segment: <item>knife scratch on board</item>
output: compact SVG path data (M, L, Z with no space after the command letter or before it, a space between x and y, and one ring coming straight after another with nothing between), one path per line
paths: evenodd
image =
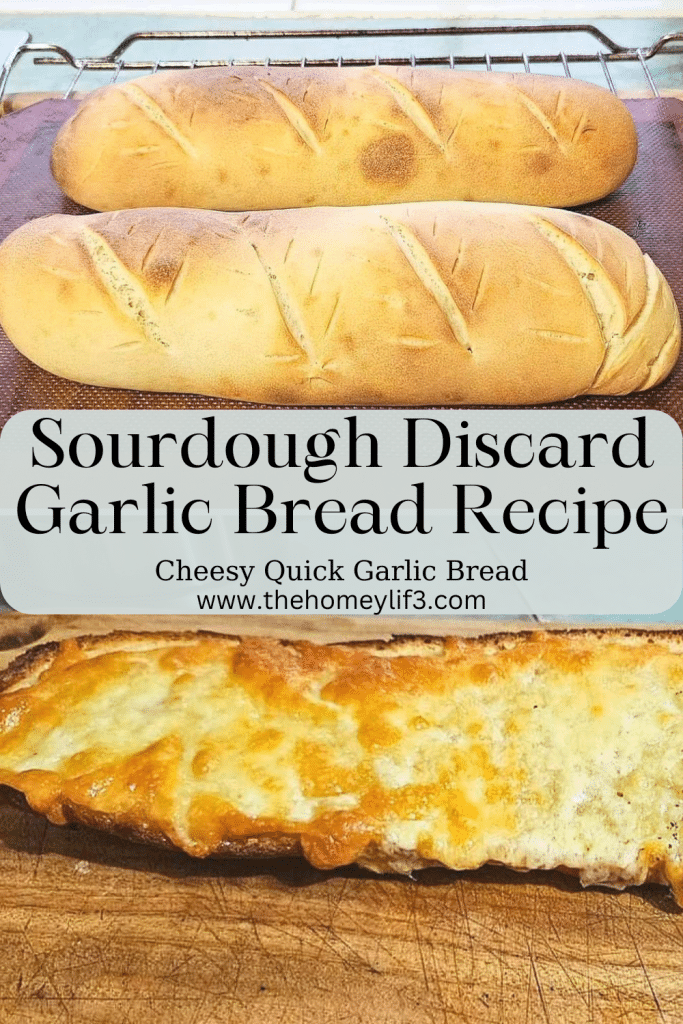
M453 915L451 921L450 944L452 965L455 982L457 989L457 996L463 1015L463 1020L466 1024L469 1019L465 1014L465 992L459 969L459 951L457 939L459 938L462 931L462 925L463 915L461 911L459 915ZM455 894L455 898L458 905L458 910L460 910L461 897L456 887ZM472 958L470 970L474 965L474 960Z
M530 1020L529 1014L530 1006L531 982L533 976L535 985L543 1011L544 1018L547 1024L550 1024L550 1019L540 979L537 970L531 943L527 938L527 943L530 965L528 980L528 985L527 1012L526 1021Z
M329 906L331 907L331 914L327 929L334 934L334 921L347 888L348 882L348 877L344 877L341 886L340 890L336 898L331 894L329 894L328 899Z
M459 879L456 891L457 897L458 907L464 920L467 937L469 941L470 953L470 957L473 964L475 959L474 941L472 933L466 897L466 889L463 880Z
M588 989L589 995L587 996L575 982L562 959L558 954L553 943L549 942L545 937L544 943L550 955L565 976L571 987L576 994L586 1007L588 1011L588 1021L594 1020L592 1013L592 1000L591 995L592 989L588 980ZM556 941L560 944L561 940L560 935L555 925L552 914L548 914L548 920Z
M37 965L32 981L42 974L49 984L54 993L53 999L57 1001L64 1012L66 1024L71 1024L72 1016L51 972L48 968L47 963L51 956L56 952L61 952L60 948L49 949L40 957L36 951L27 932L29 921L26 926L23 931L23 937ZM26 997L30 1000L37 998L42 999L51 998L43 995L44 981L40 988L28 993Z
M425 985L425 990L430 993L432 990L424 956L423 942L418 921L417 910L417 903L419 896L419 891L417 888L413 894L410 911L419 957L420 963Z
M317 924L310 924L306 927L318 939L321 944L333 952L340 960L345 967L360 967L375 975L381 973L369 960L366 956L362 954L348 941L338 933L333 933L333 938L351 954L351 959L346 959L341 951L337 949L329 937L330 930L328 926L322 934ZM361 932L359 937L363 937L365 933Z
M588 996L588 1004L590 1019L593 1020L593 988L591 966L591 940L592 932L591 928L590 911L591 902L589 894L584 890L583 899L585 914L585 952L586 980Z
M648 986L659 1016L662 1021L666 1021L661 1005L653 984L646 966L641 954L638 942L633 932L629 921L626 925L628 933L632 940L635 953Z
M42 830L37 842L36 858L32 876L32 880L35 881L38 874L39 869L41 865L49 824L46 819L42 824Z

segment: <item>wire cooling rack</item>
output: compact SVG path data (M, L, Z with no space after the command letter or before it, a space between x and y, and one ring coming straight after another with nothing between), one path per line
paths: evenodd
M36 66L60 66L73 72L63 95L68 99L79 83L90 87L114 81L123 73L154 73L160 70L249 65L292 67L315 67L379 65L440 66L444 67L479 66L491 71L500 66L514 66L530 74L536 66L556 65L566 77L584 77L586 66L593 65L599 68L607 86L613 93L617 92L612 71L615 65L635 65L647 90L657 98L661 93L651 67L655 58L683 54L683 31L665 34L651 44L637 47L621 45L596 26L589 24L544 24L531 25L400 27L293 29L147 31L130 34L107 55L92 57L76 57L66 48L55 43L25 42L9 55L0 72L0 101L6 91L14 70L21 60L32 59ZM523 48L511 53L488 52L462 53L463 40L480 38L484 46L487 40L506 38L517 43L533 36L559 36L570 42L582 35L596 42L596 49L573 53L566 49L530 52ZM188 51L187 59L133 59L129 51L139 43L172 43ZM373 56L364 55L314 56L305 53L314 43L328 51L334 40L355 43L366 52L374 39L379 51ZM192 57L192 43L220 42L227 55L211 59ZM272 55L258 59L229 54L237 48L244 54L244 45L265 44ZM435 53L413 53L418 39L422 50L426 40L433 40ZM302 56L290 56L293 41L301 41ZM391 41L391 53L381 54L379 47Z

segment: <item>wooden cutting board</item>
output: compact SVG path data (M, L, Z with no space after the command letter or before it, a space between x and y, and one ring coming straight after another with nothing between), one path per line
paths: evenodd
M633 1024L683 1021L683 916L665 889L653 886L616 893L582 889L574 879L557 874L516 875L493 867L462 875L431 869L414 880L377 878L353 868L326 874L299 862L198 862L179 854L149 850L80 828L59 829L26 811L0 804L0 1023L57 1021L73 1024L219 1024L231 1022L254 1024L398 1024L522 1024ZM0 621L0 646L5 664L28 634L43 639L132 625L127 619L37 619L7 615ZM344 628L354 635L373 626L328 620L332 636ZM201 626L236 632L241 624L224 618L220 623L202 618ZM323 634L325 621L299 622L303 632ZM270 621L270 631L292 630L292 623ZM161 620L145 619L145 628L158 628Z

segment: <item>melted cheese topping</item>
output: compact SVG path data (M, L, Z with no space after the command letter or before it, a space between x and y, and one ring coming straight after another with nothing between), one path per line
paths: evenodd
M306 856L319 867L331 867L357 860L372 867L404 870L429 861L464 870L491 860L519 868L567 866L589 881L640 882L654 869L677 885L682 866L678 832L683 794L683 641L664 637L541 634L480 641L430 641L371 650L201 635L171 638L126 636L91 646L65 641L50 662L0 695L0 781L23 791L32 805L56 821L105 815L111 824L166 837L191 854L204 857L229 842L250 837L297 837Z

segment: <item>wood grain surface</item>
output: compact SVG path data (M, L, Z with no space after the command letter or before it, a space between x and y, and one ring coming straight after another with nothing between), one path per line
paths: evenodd
M5 807L0 815L3 846L0 855L0 1019L9 1022L39 1021L200 1024L219 1022L373 1022L459 1022L508 1024L542 1021L565 1024L680 1021L683 1017L681 915L664 891L652 887L620 894L581 890L575 880L556 875L517 876L490 868L462 876L440 871L423 872L417 881L373 878L353 869L329 875L294 861L263 863L199 863L175 854L152 852L81 830L56 829L25 813Z
M265 862L199 862L177 853L147 849L81 828L57 828L9 801L7 792L0 794L0 1023L59 1021L71 1024L218 1024L230 1022L300 1024L530 1024L639 1024L683 1021L683 916L666 890L655 885L620 893L582 889L576 879L556 873L519 875L494 867L460 875L440 870L423 871L414 879L378 878L353 868L326 874L294 859ZM5 616L0 621L2 664L31 642L132 625L127 619ZM337 633L396 632L400 624L315 619L270 621L269 632L337 638ZM239 633L241 620L201 618L200 625ZM132 620L138 628L163 629L163 618ZM251 629L264 631L268 624L251 619Z

